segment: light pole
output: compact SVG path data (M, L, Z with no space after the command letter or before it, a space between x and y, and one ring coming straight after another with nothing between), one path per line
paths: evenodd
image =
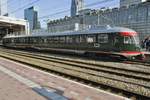
M103 14L100 15L101 12L99 10L97 14L98 14L97 17L98 15L98 19L96 20L98 20L97 24L100 25L100 17L104 19L102 20L108 21L109 24L115 25L112 19L108 18L108 16L104 16ZM104 22L103 24L105 24Z
M100 18L99 20L100 15L99 14L99 10L98 13L98 21L97 23L99 26L100 22L99 24Z

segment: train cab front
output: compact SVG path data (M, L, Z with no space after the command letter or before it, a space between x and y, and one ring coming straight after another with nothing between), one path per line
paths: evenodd
M139 38L137 33L133 31L134 32L120 32L119 34L121 37L123 46L122 44L121 47L121 51L120 51L122 55L128 58L128 59L132 59L133 61L133 59L144 60L145 58L145 57L140 46Z

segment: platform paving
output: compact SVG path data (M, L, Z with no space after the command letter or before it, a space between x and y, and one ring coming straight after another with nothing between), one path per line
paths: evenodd
M42 96L33 91L33 90L24 84L23 84L15 79L6 74L1 71L0 72L0 100L45 100L47 99Z
M6 75L2 72L0 75L0 76L2 79L0 82L0 98L1 96L5 99L0 99L1 100L11 100L9 99L14 100L44 100L46 96L45 95L47 95L51 97L52 99L49 100L59 100L54 98L54 97L58 96L62 99L58 99L61 100L103 100L129 100L129 99L110 93L84 85L61 77L51 74L32 68L28 66L13 62L14 61L7 60L3 58L0 58L0 66L3 67L9 71L11 71L14 73L15 73L20 76L26 80L31 81L31 83L38 85L34 87L29 87L31 86L25 83L27 82L21 82L15 77L10 75ZM11 86L15 96L11 96L13 95L13 93L9 93L11 89ZM9 88L5 90L5 87L2 85L8 85ZM14 99L16 98L16 94L17 95L19 99ZM6 81L9 80L13 82ZM6 96L9 94L10 94L10 96ZM5 91L4 93L2 92ZM22 95L24 96L19 96Z

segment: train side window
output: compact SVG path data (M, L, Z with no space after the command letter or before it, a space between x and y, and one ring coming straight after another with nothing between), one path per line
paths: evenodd
M80 35L80 43L85 43L86 41L86 36L84 35Z
M63 36L62 35L59 39L60 43L64 43L65 41L65 37Z
M55 41L54 37L55 36L51 37L51 43L55 43Z
M27 38L29 39L29 44L32 44L33 40L32 42L32 37Z
M52 37L48 37L47 39L47 43L52 43L53 42Z
M36 37L36 44L39 44L39 37Z
M37 43L37 39L39 38L35 37L34 37L33 41L35 45Z
M87 36L87 43L92 43L96 42L96 37L93 35L89 36Z
M129 37L124 37L124 44L130 44L130 42L131 42Z
M117 45L120 43L119 42L119 37L117 36L115 37L114 38L114 45L118 44Z
M25 38L25 43L28 43L29 41L29 40L26 36Z
M41 38L40 37L36 38L39 39L37 41L39 45L41 42Z
M80 36L75 36L75 43L80 43Z
M40 37L39 39L39 43L46 43L46 41L47 41L45 37Z
M20 38L19 40L18 38L18 43L22 43L23 39L24 38Z
M66 39L67 44L68 43L72 43L73 41L72 37L71 36L67 36Z
M58 43L59 41L59 37L54 36L52 39L52 43Z
M45 43L47 43L47 38L45 36L43 39L44 44Z
M10 42L13 43L14 43L14 38L10 39Z
M124 39L124 44L133 44L133 39L131 37L125 36Z
M99 34L98 37L98 42L101 43L108 43L108 34Z

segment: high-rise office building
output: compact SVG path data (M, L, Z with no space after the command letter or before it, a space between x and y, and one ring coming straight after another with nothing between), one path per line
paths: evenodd
M30 30L32 30L37 29L38 25L38 13L33 6L32 7L25 9L24 14L24 19L29 21Z
M138 4L149 0L120 0L120 7L133 5L134 4Z
M0 0L0 16L8 16L7 4L7 0Z
M72 17L78 15L79 11L83 10L84 5L84 1L82 0L72 0L71 5L71 15Z

